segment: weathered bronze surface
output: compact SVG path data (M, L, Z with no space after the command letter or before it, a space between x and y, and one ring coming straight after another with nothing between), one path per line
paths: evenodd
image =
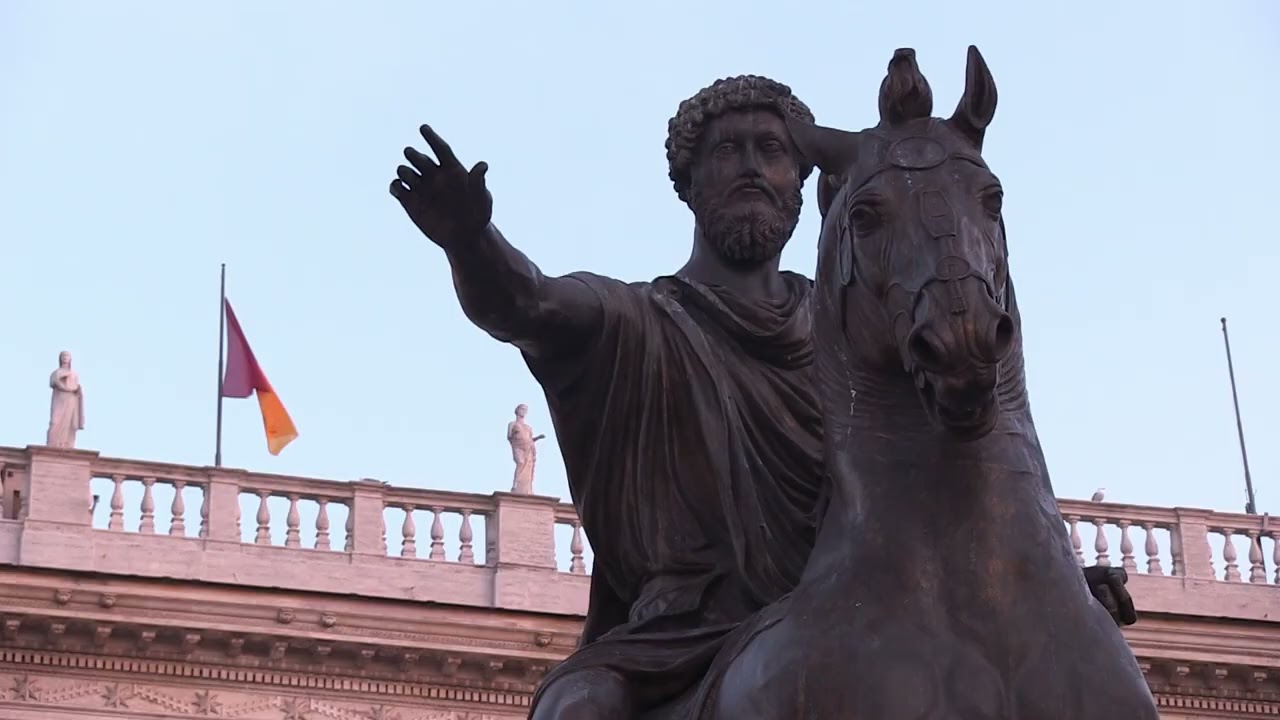
M677 273L631 284L585 272L550 278L507 242L491 222L493 202L484 182L486 163L467 169L434 130L421 128L435 159L409 147L390 190L423 233L444 250L463 311L478 327L518 348L545 392L576 506L595 553L590 604L580 649L546 678L531 710L532 718L679 719L700 711L698 692L717 656L732 670L743 624L797 587L834 489L840 514L848 512L847 479L833 487L823 470L823 410L814 391L811 281L779 269L779 255L797 225L801 186L813 168L795 149L786 121L813 122L812 114L784 85L752 75L720 80L683 103L670 124L667 152L674 189L695 215L695 242L689 260ZM988 584L1008 601L1034 567L1007 562L1009 552L957 562L958 549L922 561L916 558L939 531L916 537L903 529L941 521L925 507L920 514L871 519L886 535L830 537L851 528L828 522L823 562L836 555L829 545L876 548L890 567L943 569L959 597ZM828 680L854 678L845 666L855 652L875 653L880 639L855 616L843 611L813 617L812 630L849 643L831 655ZM1087 568L1088 584L1118 622L1134 622L1121 570ZM873 565L866 580L844 575L838 579L881 604L901 605L930 591L881 577ZM907 143L894 155L904 163L933 163L934 146ZM1045 537L1066 537L1059 521L1022 540L1039 563ZM1028 584L1015 598L1033 607L1060 602ZM837 183L823 182L818 196L825 207L842 191ZM778 702L797 702L793 685L774 684ZM1085 586L1075 566L1065 592L1073 597ZM936 443L918 428L893 446L915 442ZM744 657L774 663L753 643ZM921 340L950 353L946 335ZM957 223L971 221L966 204L953 212ZM1114 654L1114 636L1105 636L1102 655ZM939 396L955 403L950 387L938 384ZM974 523L978 517L961 505L954 510ZM625 241L626 226L620 219L614 240ZM878 339L879 322L859 331ZM784 712L743 717L804 717ZM1003 637L1007 631L992 626L981 631ZM1072 639L1067 658L1085 641ZM866 272L848 262L846 275ZM727 682L743 682L736 669ZM1004 521L990 516L980 527ZM942 184L941 198L955 190Z
M824 464L834 484L833 498L804 576L792 593L737 629L710 672L699 702L703 718L723 720L806 718L861 720L1153 719L1159 716L1142 672L1112 617L1090 596L1060 518L1027 400L1018 308L1009 271L1000 182L981 158L984 135L996 108L996 86L978 50L970 46L965 92L949 120L932 118L932 95L910 49L896 51L880 91L880 124L857 134L789 121L798 149L832 179L820 241L814 296L815 381L825 427Z

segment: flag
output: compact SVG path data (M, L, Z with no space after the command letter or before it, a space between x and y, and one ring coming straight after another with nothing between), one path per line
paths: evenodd
M277 456L283 448L298 436L296 427L255 357L247 341L230 303L223 298L227 329L226 367L220 395L229 398L247 398L251 394L256 394L261 409L269 453Z

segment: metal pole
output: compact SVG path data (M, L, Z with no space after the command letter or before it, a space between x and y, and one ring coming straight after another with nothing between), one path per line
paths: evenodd
M220 296L219 309L219 339L218 362L217 397L216 426L216 442L214 463L215 467L222 467L222 433L223 411L224 358L225 326L226 319L225 304L226 266L224 262L221 266Z
M1257 515L1254 492L1249 467L1235 378L1227 326L1227 319L1223 316L1221 323L1227 360L1237 427L1242 459L1246 489L1246 500L1245 513L1253 515Z

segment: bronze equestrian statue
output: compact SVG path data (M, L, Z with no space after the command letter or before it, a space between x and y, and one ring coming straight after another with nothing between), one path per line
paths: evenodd
M667 154L673 187L695 216L692 255L680 270L649 282L625 282L585 272L549 278L494 227L484 162L468 169L429 126L421 130L436 159L409 147L389 190L420 230L444 251L464 314L493 337L516 347L545 392L566 466L572 496L595 552L589 607L579 650L545 677L530 714L536 719L684 717L706 671L737 626L793 589L802 575L831 486L822 470L822 419L812 380L811 281L798 274L779 271L779 256L799 220L802 184L814 167L795 152L784 119L814 120L808 108L780 83L754 75L720 80L683 103L669 125ZM1098 598L1124 624L1135 620L1122 569L1093 567L1083 572ZM589 242L644 242L622 218ZM1010 567L1002 581L1017 583L1021 569ZM961 567L953 578L966 583L973 568ZM610 169L583 165L583 177ZM1041 600L1031 591L1021 596L1026 603ZM867 591L881 592L869 578Z
M824 454L834 493L804 575L792 593L739 628L713 668L699 703L705 720L996 720L1157 719L1156 705L1137 663L1115 622L1089 593L1061 520L1028 404L1018 309L1009 270L1000 183L981 157L983 139L996 107L996 86L978 50L970 46L965 91L950 119L932 118L932 95L910 49L895 52L879 94L880 124L856 134L789 120L796 147L834 181L821 194L825 212L814 289L815 380L825 428Z

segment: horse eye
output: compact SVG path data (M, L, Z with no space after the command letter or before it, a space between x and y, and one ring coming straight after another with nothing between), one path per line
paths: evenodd
M997 190L993 190L984 194L982 200L984 207L992 216L998 217L1002 214L1003 193Z
M867 204L858 204L851 209L849 217L852 224L858 234L863 235L873 232L881 225L881 217L878 211L873 207Z

